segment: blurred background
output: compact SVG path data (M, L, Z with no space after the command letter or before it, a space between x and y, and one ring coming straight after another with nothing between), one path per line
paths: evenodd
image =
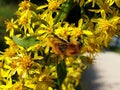
M103 51L100 53L98 55L92 65L89 66L88 69L83 72L82 78L80 83L82 84L80 85L82 90L120 90L120 78L119 80L120 75L119 71L120 67L120 36L118 37L113 37L113 38L109 44L109 47L107 48L103 48ZM5 20L10 19L16 17L15 14L16 9L17 11L18 5L22 0L0 0L0 51L4 51L4 50L7 46L4 41L4 36L7 35L5 27ZM80 8L77 6L76 5L70 13L70 16L68 16L68 20L69 22L74 22L80 18ZM39 5L40 3L46 1L44 0L32 0L30 1ZM76 13L78 13L79 16L75 17L74 17ZM92 13L87 13L90 15L92 15ZM70 21L69 20L73 20L71 21ZM76 89L79 90L81 89Z
M6 31L5 28L5 20L9 19L16 16L14 15L16 14L14 14L17 9L17 2L14 2L18 0L11 0L13 2L9 2L10 0L0 0L0 52L2 50L3 51L5 47L6 49L6 46L4 40L4 36L8 33L4 32Z

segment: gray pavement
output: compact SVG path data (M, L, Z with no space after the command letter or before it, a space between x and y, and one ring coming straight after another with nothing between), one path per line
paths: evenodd
M94 62L88 69L83 72L82 78L81 82L82 80L81 87L82 85L82 90L120 90L120 54L119 54L112 52L106 51L108 52L103 52L99 53Z

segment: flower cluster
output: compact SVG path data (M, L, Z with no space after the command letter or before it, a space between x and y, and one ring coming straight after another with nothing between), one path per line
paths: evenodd
M111 40L112 36L116 36L120 34L120 15L119 11L120 5L120 0L47 0L47 2L39 6L30 2L30 0L24 0L19 4L19 8L16 12L17 18L5 21L6 27L6 32L9 32L9 36L5 36L5 40L9 47L4 50L4 52L0 52L0 90L74 90L78 86L82 71L93 62L95 56L104 46L107 47L110 40ZM76 25L75 23L69 23L66 19L68 14L72 8L72 7L77 4L81 10L81 16ZM92 2L92 10L88 7L87 9L89 13L95 13L92 17L87 14L85 9L87 5L91 5Z

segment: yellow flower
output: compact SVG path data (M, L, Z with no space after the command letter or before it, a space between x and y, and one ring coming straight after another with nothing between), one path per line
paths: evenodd
M98 17L95 17L96 19L91 18L83 13L82 17L78 22L78 26L75 26L75 24L69 24L67 21L63 20L62 15L67 14L68 7L71 0L47 0L47 4L38 6L31 3L30 0L23 0L19 5L18 11L16 12L17 16L17 20L11 19L11 21L6 21L7 32L9 31L11 37L14 36L15 29L20 30L20 34L15 35L20 37L20 41L24 40L25 46L21 42L17 43L14 37L13 40L7 37L5 37L6 42L9 46L4 52L0 52L0 85L0 90L21 90L25 89L42 90L56 90L59 88L62 90L75 90L76 85L79 85L79 81L81 76L82 70L86 69L87 66L92 63L95 54L102 49L103 46L107 46L112 36L117 35L120 30L120 22L119 11L114 6L115 2L119 8L119 0L73 0L73 4L80 2L80 9L85 8L88 3L92 2L92 6L94 10L90 10L94 12L95 16L98 15ZM59 77L60 73L59 72L59 64L64 65L60 61L64 59L65 63L65 73L67 73L66 77ZM40 41L32 46L27 47L26 44L31 43L29 38L35 39ZM96 9L95 5L97 5L99 9L95 10ZM58 87L60 83L62 87ZM58 19L60 16L60 20ZM56 68L56 64L58 64L57 66ZM64 79L62 83L61 82ZM60 70L61 71L62 67Z
M65 22L63 27L59 26L58 28L54 30L54 33L58 36L64 39L67 39L67 36L70 35L71 28L69 27L69 23Z
M29 21L28 22L29 18L27 16L25 17L21 17L19 21L19 23L21 23L23 25L27 25Z
M4 38L7 45L9 45L11 47L15 47L16 46L15 42L11 39L9 37L5 36Z
M24 32L26 35L27 31L30 33L30 34L35 32L33 30L33 29L31 25L31 18L33 17L33 13L35 12L33 12L28 9L29 10L26 10L22 12L18 12L19 18L18 17L17 21L20 26L20 30L22 30L24 27Z
M115 32L119 32L120 28L120 17L116 16L115 16L109 20L112 25L113 25L116 30L117 31ZM117 34L118 33L116 33L116 34Z
M15 56L16 52L15 48L10 47L10 48L5 49L5 53L4 54L9 57L11 57Z
M25 81L24 86L29 88L33 90L37 90L34 88L36 88L36 84L35 83L37 82L37 78L35 78L27 79L29 78L25 79ZM22 90L23 90L23 89L22 88Z
M17 26L16 21L13 20L15 19L11 19L11 21L5 21L6 27L7 28L6 31L10 31L10 36L11 38L14 34L14 30L18 28L18 24Z
M59 7L60 3L61 2L57 2L61 0L47 0L48 2L48 9L53 10L55 10Z
M49 88L48 83L42 82L37 82L38 84L36 86L35 90L48 90L48 86Z
M120 0L114 0L116 5L118 5L116 6L120 8Z
M3 66L3 62L1 60L0 62L0 68L4 67Z
M32 64L32 60L30 56L28 55L24 56L24 57L20 59L20 62L23 68L25 69L30 68Z
M13 86L12 83L12 78L7 78L6 76L7 79L4 78L4 81L2 82L6 83L4 85L0 85L0 90L11 90L9 89Z
M34 90L47 90L49 89L47 88L52 86L52 76L51 78L49 68L46 67L40 74L38 80L36 87L36 89Z
M53 10L57 10L55 9L59 8L60 4L61 4L67 0L46 0L48 1L48 5L42 5L37 8L38 9L42 9L48 7L48 10L52 11Z
M106 0L104 1L110 5L108 6L112 6L114 4L115 0Z
M73 24L70 25L69 23L65 22L64 21L64 25L62 22L63 26L61 25L60 24L58 28L54 30L54 33L59 37L67 41L69 35L71 37L71 41L75 41L77 39L75 38L79 38L77 37L83 34L81 28L82 27L77 27Z
M7 45L8 43L9 47L10 48L5 49L5 52L3 52L4 55L11 58L12 57L14 57L16 55L18 48L16 44L15 44L13 40L8 37L4 37L6 41L5 41Z
M51 87L48 87L48 90L55 90Z
M94 7L96 2L96 0L87 0L87 1L83 3L87 4L89 3L92 2L92 7ZM83 1L85 0L81 0Z
M81 51L81 52L85 53L86 52L90 54L89 56L91 56L89 57L93 56L93 54L100 51L102 47L100 46L102 45L98 45L101 43L97 42L97 41L95 36L90 37L92 36L85 38L84 41L84 46Z
M81 71L82 61L81 62L80 58L66 58L66 61L65 59L67 66L67 76L64 81L62 85L62 90L74 90L77 85L79 84L79 80L81 76L82 70Z
M97 22L96 28L95 28L96 42L101 45L106 46L107 46L109 41L111 40L112 36L116 35L117 30L119 26L118 24L119 24L120 17L111 17L113 18L106 20L108 19L103 19L101 18L97 19L93 19L94 22Z
M25 10L29 9L31 5L30 4L30 0L26 0L22 1L19 5L19 9L17 10Z
M110 7L114 4L114 0L95 0L97 1L93 0L96 1L93 3L96 3L99 7L101 9L90 9L88 10L96 13L100 13L98 12L102 13L103 11L108 14L111 13L112 15L113 12L111 8Z
M13 84L12 88L9 89L11 90L23 90L23 83L21 82L15 82L17 83Z

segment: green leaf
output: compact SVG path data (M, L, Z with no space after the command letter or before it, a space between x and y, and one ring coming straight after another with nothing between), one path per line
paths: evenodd
M13 40L16 44L21 46L27 48L34 45L39 43L39 39L38 41L35 37L28 37L24 39L23 38L19 38L15 36L13 36Z
M64 60L63 60L58 64L57 65L57 70L58 82L59 87L61 87L61 86L63 82L66 77L67 73L66 69L66 65Z

